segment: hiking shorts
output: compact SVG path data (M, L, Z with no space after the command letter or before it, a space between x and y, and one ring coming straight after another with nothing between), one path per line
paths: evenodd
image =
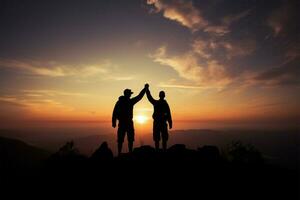
M117 132L118 136L118 143L123 143L125 138L126 132L127 134L127 138L128 142L133 142L134 140L134 126L133 121L128 121L130 122L123 123L119 123L118 128L118 134Z
M158 142L162 139L163 141L167 141L168 139L168 132L167 123L165 122L160 122L154 121L153 126L153 140L157 142Z

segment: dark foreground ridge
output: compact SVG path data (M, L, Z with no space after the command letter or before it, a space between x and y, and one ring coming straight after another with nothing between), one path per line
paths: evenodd
M114 157L106 142L102 143L98 149L89 157L81 155L72 142L68 142L55 153L49 156L45 152L38 154L36 149L32 152L29 147L25 147L23 162L19 154L17 166L14 162L13 157L7 150L12 149L11 145L0 146L1 164L1 183L7 186L28 186L36 188L60 187L64 188L76 186L81 188L92 186L103 192L107 190L127 191L146 190L151 193L158 191L174 194L181 193L188 195L229 197L243 199L250 197L261 198L270 198L279 197L287 199L298 199L299 176L298 172L266 164L260 152L250 145L244 145L238 141L229 145L226 152L222 152L215 146L204 146L194 150L188 149L182 144L173 145L165 152L156 150L150 146L142 146L134 149L132 154L127 153ZM33 157L26 161L32 155L41 160L39 164ZM35 160L35 165L27 165L31 160ZM21 144L10 141L11 144L19 145ZM21 145L24 150L24 144Z

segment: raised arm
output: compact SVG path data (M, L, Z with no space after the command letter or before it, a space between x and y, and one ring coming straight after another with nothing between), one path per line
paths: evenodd
M146 91L146 88L143 88L139 94L135 97L132 98L131 101L134 105L135 104L140 101L143 97Z
M146 90L147 99L148 99L150 103L154 105L156 100L153 98L151 94L149 89Z

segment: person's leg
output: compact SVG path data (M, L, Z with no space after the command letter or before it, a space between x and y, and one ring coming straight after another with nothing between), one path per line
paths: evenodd
M122 147L123 143L122 142L118 142L118 155L120 155L122 151Z
M118 131L118 137L117 142L118 140L118 155L120 155L122 151L122 147L124 140L125 134L125 130L124 128L119 126Z
M155 149L158 150L159 150L159 141L155 141Z
M167 150L167 141L164 140L162 141L163 151L165 151Z
M133 149L133 142L132 141L128 141L128 145L129 153L132 153Z
M158 152L159 148L160 134L160 132L159 125L157 121L154 121L153 126L153 139L155 144L155 148Z
M129 152L131 153L133 150L134 134L134 125L132 120L129 124L128 130L127 131L128 147Z
M163 151L166 151L167 149L168 134L167 124L165 123L163 123L161 127L162 141Z

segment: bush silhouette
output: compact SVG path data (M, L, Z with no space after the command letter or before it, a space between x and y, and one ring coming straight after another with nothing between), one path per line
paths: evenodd
M237 164L261 164L263 163L263 159L262 155L259 150L254 147L253 145L249 144L244 144L240 141L234 141L228 145L227 154L227 159L231 162Z
M79 151L75 146L73 141L70 141L63 145L57 152L50 156L50 157L48 160L47 167L50 168L57 169L55 168L68 169L73 169L82 167L87 159L84 155L81 155Z

